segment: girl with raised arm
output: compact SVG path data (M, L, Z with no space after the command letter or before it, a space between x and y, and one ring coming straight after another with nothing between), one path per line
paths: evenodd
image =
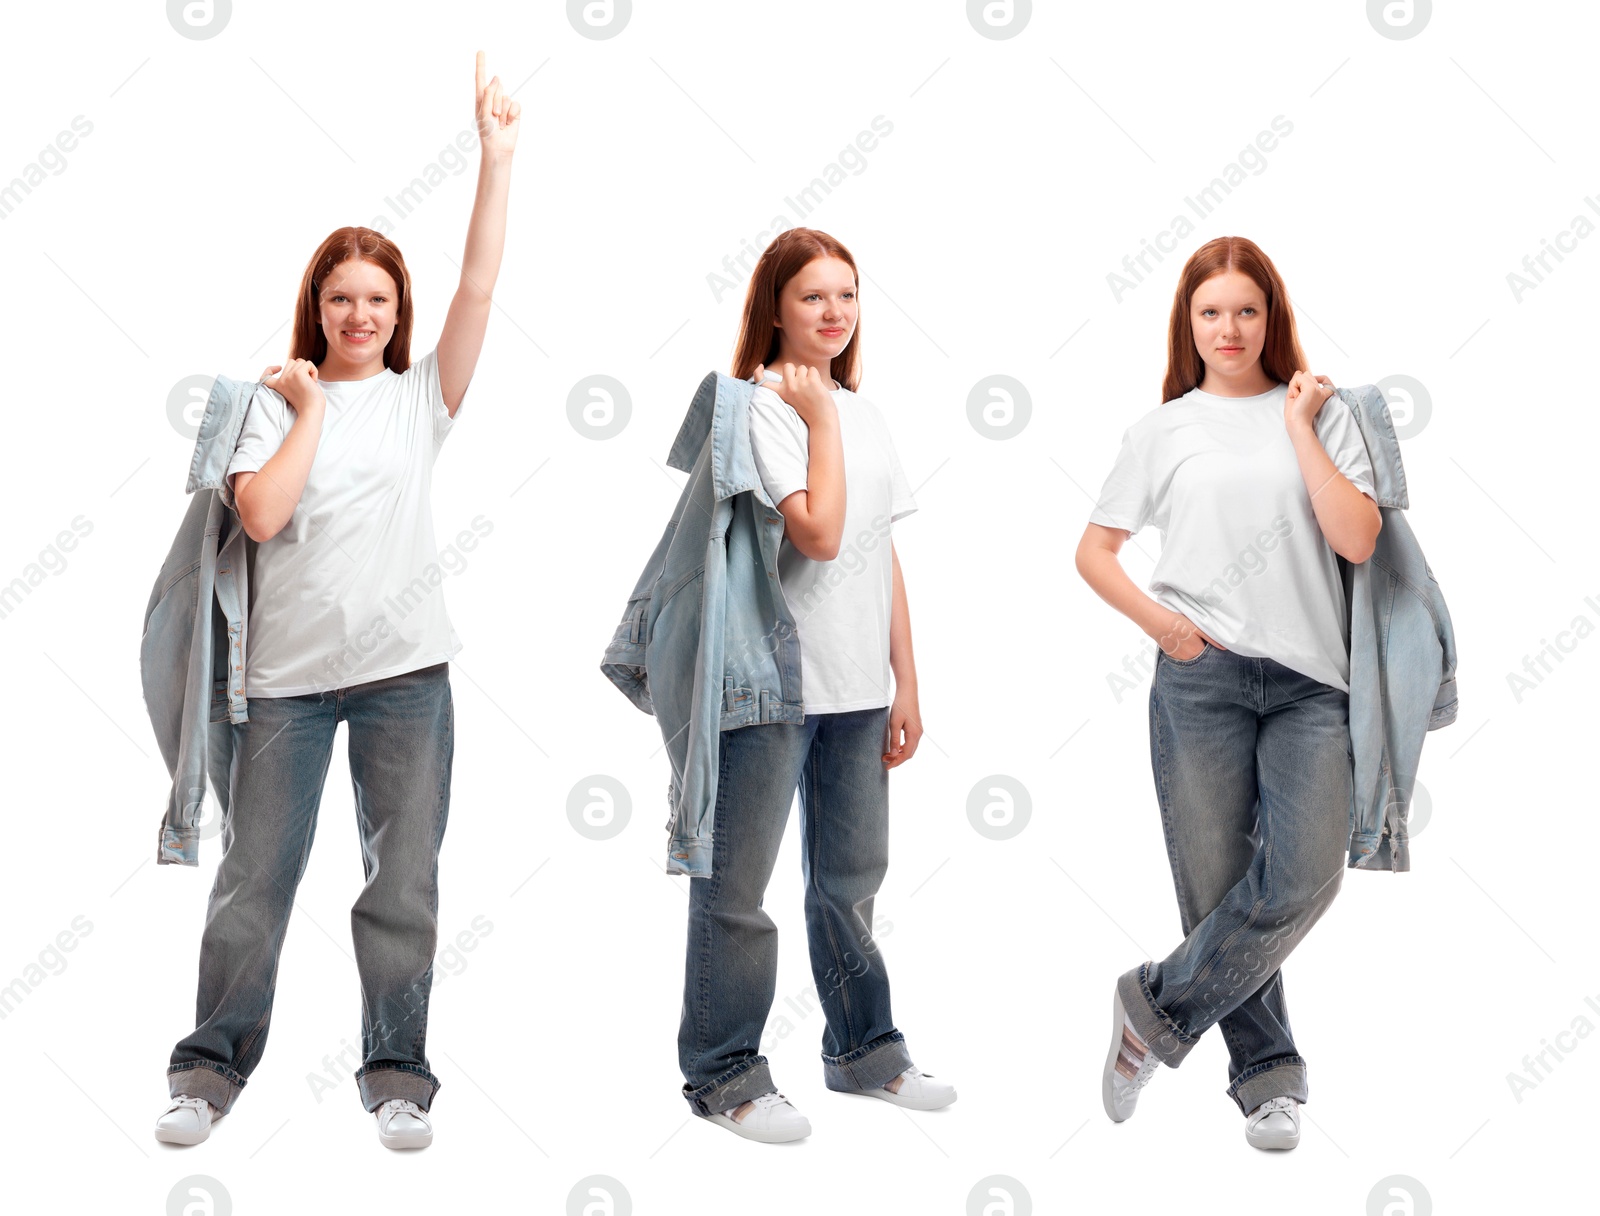
M250 720L234 725L229 811L201 943L196 1027L174 1047L167 1076L172 1100L156 1124L159 1141L198 1144L235 1102L266 1046L280 951L309 852L338 722L344 722L367 880L350 913L362 995L359 1095L388 1148L419 1148L431 1143L430 1105L439 1086L424 1052L438 916L437 858L448 812L453 750L453 710L447 662L460 648L440 591L430 498L431 469L457 418L482 348L503 250L512 159L521 109L486 72L478 53L475 90L481 161L459 282L435 350L412 362L412 285L398 247L370 228L340 228L323 241L304 271L287 364L270 367L251 401L228 473L239 517L256 547L245 661Z

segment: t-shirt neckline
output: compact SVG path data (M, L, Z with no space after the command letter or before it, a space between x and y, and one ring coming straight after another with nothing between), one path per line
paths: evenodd
M1282 382L1270 389L1258 394L1242 397L1228 397L1204 391L1197 386L1189 391L1189 395L1194 395L1211 400L1226 402L1246 402L1257 401L1275 394L1285 387Z

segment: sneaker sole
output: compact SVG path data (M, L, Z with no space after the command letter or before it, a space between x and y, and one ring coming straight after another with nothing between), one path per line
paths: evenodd
M764 1130L750 1128L726 1115L720 1114L705 1117L708 1121L723 1127L741 1137L761 1143L787 1143L802 1139L810 1135L811 1128L807 1120L803 1125L803 1129L775 1130Z
M956 1102L957 1095L953 1092L946 1098L927 1098L919 1099L882 1089L870 1091L838 1091L882 1100L903 1108L923 1111L942 1109Z
M431 1132L424 1134L413 1134L391 1135L380 1131L379 1135L380 1141L385 1147L398 1150L421 1149L431 1145L432 1136Z
M170 1129L156 1128L155 1137L159 1142L183 1146L190 1146L204 1142L209 1136L210 1131L209 1127L202 1131L187 1132Z

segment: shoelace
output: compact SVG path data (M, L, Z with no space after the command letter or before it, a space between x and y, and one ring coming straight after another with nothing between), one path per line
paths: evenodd
M756 1111L764 1111L776 1105L786 1103L788 1099L778 1091L770 1091L752 1100Z
M1287 1097L1277 1097L1268 1100L1261 1105L1256 1112L1254 1118L1258 1122L1263 1120L1273 1113L1279 1112L1284 1113L1292 1119L1294 1115L1296 1103L1294 1099Z
M416 1103L410 1100L389 1100L384 1107L384 1120L386 1125L397 1116L403 1114L411 1115L425 1120L424 1114Z
M1159 1060L1152 1051L1148 1048L1132 1080L1127 1083L1127 1092L1136 1092L1144 1086L1153 1074L1159 1064Z
M163 1116L174 1113L182 1109L194 1109L199 1115L208 1104L206 1099L184 1095L177 1095L171 1102L167 1110L163 1112Z

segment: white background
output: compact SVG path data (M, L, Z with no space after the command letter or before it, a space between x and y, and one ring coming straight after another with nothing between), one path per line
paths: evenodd
M582 37L561 4L238 4L215 37L181 37L158 4L31 6L7 14L0 183L23 174L80 114L93 126L0 221L8 411L0 582L23 576L77 516L93 529L1 622L11 833L0 936L0 982L43 975L0 1020L9 1198L31 1210L163 1213L180 1178L204 1174L218 1210L618 1211L1216 1211L1364 1213L1381 1178L1405 1174L1416 1213L1540 1211L1576 1184L1591 1138L1600 1035L1585 1038L1518 1100L1506 1078L1581 1017L1600 1028L1594 919L1593 677L1600 603L1591 518L1597 239L1583 239L1519 302L1506 277L1600 196L1589 71L1596 19L1587 5L1441 4L1415 38L1384 37L1359 3L1040 5L1012 38L983 37L958 3L819 3L639 3L616 37ZM524 107L497 307L465 411L437 466L433 508L441 538L485 514L495 529L443 588L464 649L453 667L458 744L441 892L442 945L464 930L475 948L440 956L428 1048L440 1078L434 1147L416 1155L384 1151L348 1077L318 1100L309 1079L360 1032L347 912L362 878L342 736L282 961L269 1046L241 1101L203 1147L172 1150L153 1141L170 1045L192 1026L198 943L219 842L194 870L153 864L167 777L140 696L142 610L182 512L192 440L167 418L174 385L280 361L305 260L331 229L388 214L418 293L417 357L432 348L456 282L477 160L397 222L386 204L470 125L476 49ZM1124 427L1158 401L1171 294L1184 257L1217 234L1247 234L1273 256L1293 295L1312 369L1348 386L1409 375L1426 387L1432 413L1403 443L1414 525L1454 616L1460 654L1460 720L1428 738L1419 776L1433 807L1406 875L1357 873L1284 971L1312 1090L1299 1150L1268 1156L1245 1145L1218 1034L1154 1080L1129 1124L1108 1123L1097 1094L1114 976L1176 944L1180 931L1150 777L1144 683L1117 700L1107 677L1153 645L1076 578L1071 554ZM688 1118L676 1065L686 881L663 875L666 766L659 733L597 671L601 654L684 480L663 461L696 383L730 359L746 275L717 301L709 279L880 116L894 128L805 220L844 239L862 267L863 393L883 408L922 509L895 529L911 602L927 738L892 780L892 864L878 906L897 1019L919 1064L960 1088L948 1111L920 1115L824 1090L816 1011L769 1047L776 1079L816 1129L801 1145L762 1147ZM1106 279L1281 114L1293 132L1120 303ZM810 992L793 825L766 902L782 931L778 1012ZM613 840L588 840L568 824L568 794L600 773L626 786L632 818ZM968 822L968 793L996 773L1027 788L1032 818L1011 840L988 840ZM995 373L1026 385L1032 416L1016 438L997 441L968 420L968 392ZM631 420L601 441L568 418L572 386L599 373L626 386ZM1581 617L1559 665L1519 695L1510 676ZM1160 544L1151 530L1124 551L1142 583ZM610 1199L568 1199L587 1175L606 1175ZM988 1175L1006 1175L1009 1199L968 1200Z

